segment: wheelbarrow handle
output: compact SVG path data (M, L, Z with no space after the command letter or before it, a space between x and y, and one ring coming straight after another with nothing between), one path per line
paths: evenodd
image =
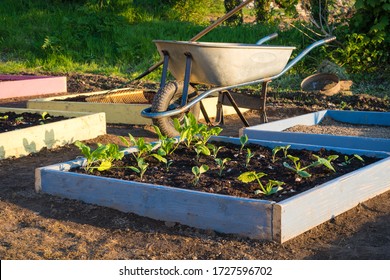
M278 33L273 33L261 39L256 42L257 45L261 45L265 42L275 38L278 37Z

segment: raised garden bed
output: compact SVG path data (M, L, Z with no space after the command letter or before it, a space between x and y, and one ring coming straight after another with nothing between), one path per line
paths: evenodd
M344 147L354 149L363 149L390 152L390 112L346 111L323 110L321 111L291 118L244 128L240 133L245 134L252 139L298 143L322 146ZM328 119L339 122L338 126L343 127L347 127L351 130L348 132L339 133L330 129L323 133L312 133L310 128L304 129L305 126L317 126ZM374 135L374 130L379 130L383 132ZM353 129L360 130L359 133L353 133ZM301 129L292 129L297 126ZM362 128L366 130L363 135Z
M140 182L136 180L125 180L72 172L81 168L85 164L85 159L79 159L36 169L36 191L78 200L144 216L159 220L178 223L203 229L208 229L223 233L236 234L256 239L271 240L282 243L346 211L359 203L382 193L390 189L388 170L390 166L389 153L353 149L337 148L332 147L332 153L338 152L350 155L356 154L362 156L376 157L378 161L338 177L322 183L312 188L280 201L278 192L274 195L275 199L265 199L257 197L243 197L206 192L192 189ZM324 147L298 144L291 144L290 148L297 151L306 149L320 154ZM256 140L250 140L247 144L260 145L272 149L280 145L287 145L288 143L275 142ZM240 145L240 140L235 138L219 137L214 137L213 140L225 145L236 144ZM262 156L258 155L255 161L262 161ZM127 153L135 152L133 147ZM175 173L172 178L181 175ZM155 168L151 173L157 173ZM213 184L210 189L216 188Z
M20 97L32 96L67 92L67 88L66 77L60 76L50 76L16 75L0 75L0 99Z
M84 140L91 139L106 133L105 113L97 113L93 114L89 113L54 111L32 110L26 109L1 107L0 112L1 114L5 113L6 115L11 112L21 116L26 113L37 114L42 117L42 120L38 120L38 123L22 124L21 128L10 131L0 133L0 159L23 156L37 152L43 148L52 148L71 143L77 140ZM51 116L59 116L62 120L52 122ZM50 114L45 116L45 113ZM5 119L0 121L6 121Z
M73 95L67 95L59 97L54 97L28 100L27 107L31 109L54 110L85 112L106 112L107 123L116 123L140 125L148 125L152 124L152 119L145 118L140 115L141 111L151 106L150 104L144 102L140 103L134 103L130 104L126 103L105 103L87 102L80 100L92 97L96 97L109 92L115 93L123 90L118 88L118 90L102 91L98 92L77 94L77 96ZM203 100L203 104L210 118L215 117L216 113L217 97L211 97ZM230 106L223 106L223 115L236 114L235 110ZM243 113L247 109L240 108Z

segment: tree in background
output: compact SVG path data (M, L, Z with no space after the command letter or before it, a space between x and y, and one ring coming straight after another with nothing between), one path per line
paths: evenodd
M243 23L243 14L242 10L241 10L237 12L225 21L226 24L231 25L239 25ZM228 12L232 10L236 7L241 3L241 0L224 0L225 11Z

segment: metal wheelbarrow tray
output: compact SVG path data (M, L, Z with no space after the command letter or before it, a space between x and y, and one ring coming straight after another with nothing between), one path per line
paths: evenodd
M265 77L271 77L281 72L287 63L295 47L273 46L266 46L254 44L224 43L195 42L183 41L174 41L154 40L160 54L164 57L164 53L169 53L169 64L168 69L177 80L184 80L185 72L185 65L182 61L186 54L190 54L192 58L192 64L190 82L197 84L206 84L216 86L225 86L253 81Z
M159 127L162 133L172 137L177 136L178 132L174 129L172 119L176 118L180 119L183 113L190 112L197 114L201 110L207 123L211 125L217 125L223 122L222 104L233 106L244 125L248 128L249 124L241 113L237 104L229 90L234 88L258 84L262 85L261 96L245 102L251 106L244 108L260 110L260 122L267 122L266 110L266 101L267 83L283 75L314 48L337 39L333 36L317 41L307 47L293 59L289 60L295 47L281 46L265 46L261 44L277 36L277 34L272 34L261 39L255 44L219 43L184 41L174 41L158 40L154 41L160 54L163 58L163 67L160 88L155 96L152 106L143 110L140 114L144 117L153 119L153 123ZM214 124L210 121L201 101L214 93L218 93L217 116ZM205 84L212 87L207 90L199 93L196 88L196 84ZM166 83L168 71L176 78L177 82Z

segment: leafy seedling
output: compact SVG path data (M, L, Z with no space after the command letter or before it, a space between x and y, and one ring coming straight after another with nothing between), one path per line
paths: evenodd
M268 175L262 172L249 171L241 174L237 179L244 183L249 183L255 181L257 181L258 185L260 189L256 190L254 194L263 194L267 196L271 195L283 189L281 186L285 183L279 181L273 180L269 180L266 185L266 186L263 185L260 179L265 176Z
M226 163L230 161L232 159L228 158L221 159L219 158L215 158L215 162L216 162L219 168L218 174L220 178L221 176L222 178L223 169L224 171L225 167Z
M313 154L313 156L318 160L312 164L315 166L324 165L326 167L334 172L336 172L335 171L334 167L333 167L331 162L339 157L338 155L331 155L326 158L323 158Z
M201 175L209 170L209 166L207 165L201 165L200 167L196 166L192 167L192 172L194 175L194 180L192 182L194 186L197 186L198 182L199 184L200 177Z
M284 146L277 146L273 148L272 153L272 162L275 163L276 161L276 156L279 151L283 151L284 158L286 158L288 153L288 149L292 146L291 145L288 145Z
M352 160L356 159L363 163L364 163L364 159L360 156L356 154L354 154L353 157L348 157L346 154L344 157L344 162L341 163L341 166L346 166L352 163Z
M292 156L293 155L287 155L287 159L288 158L293 162L294 166L292 166L286 162L283 162L283 166L294 172L301 177L306 178L310 177L311 175L311 174L304 170L312 166L313 165L309 165L305 167L302 167L301 165L300 158Z
M244 148L249 139L248 140L248 136L245 134L246 135L242 135L239 139L241 145L240 149L240 153L242 153L242 151Z
M141 181L143 180L143 177L149 165L149 164L145 162L144 158L138 158L137 161L137 166L139 167L131 166L126 167L128 168L135 172L139 174Z
M255 154L251 152L252 151L248 148L247 147L246 159L245 163L245 167L247 168L249 164L252 157L254 157Z

